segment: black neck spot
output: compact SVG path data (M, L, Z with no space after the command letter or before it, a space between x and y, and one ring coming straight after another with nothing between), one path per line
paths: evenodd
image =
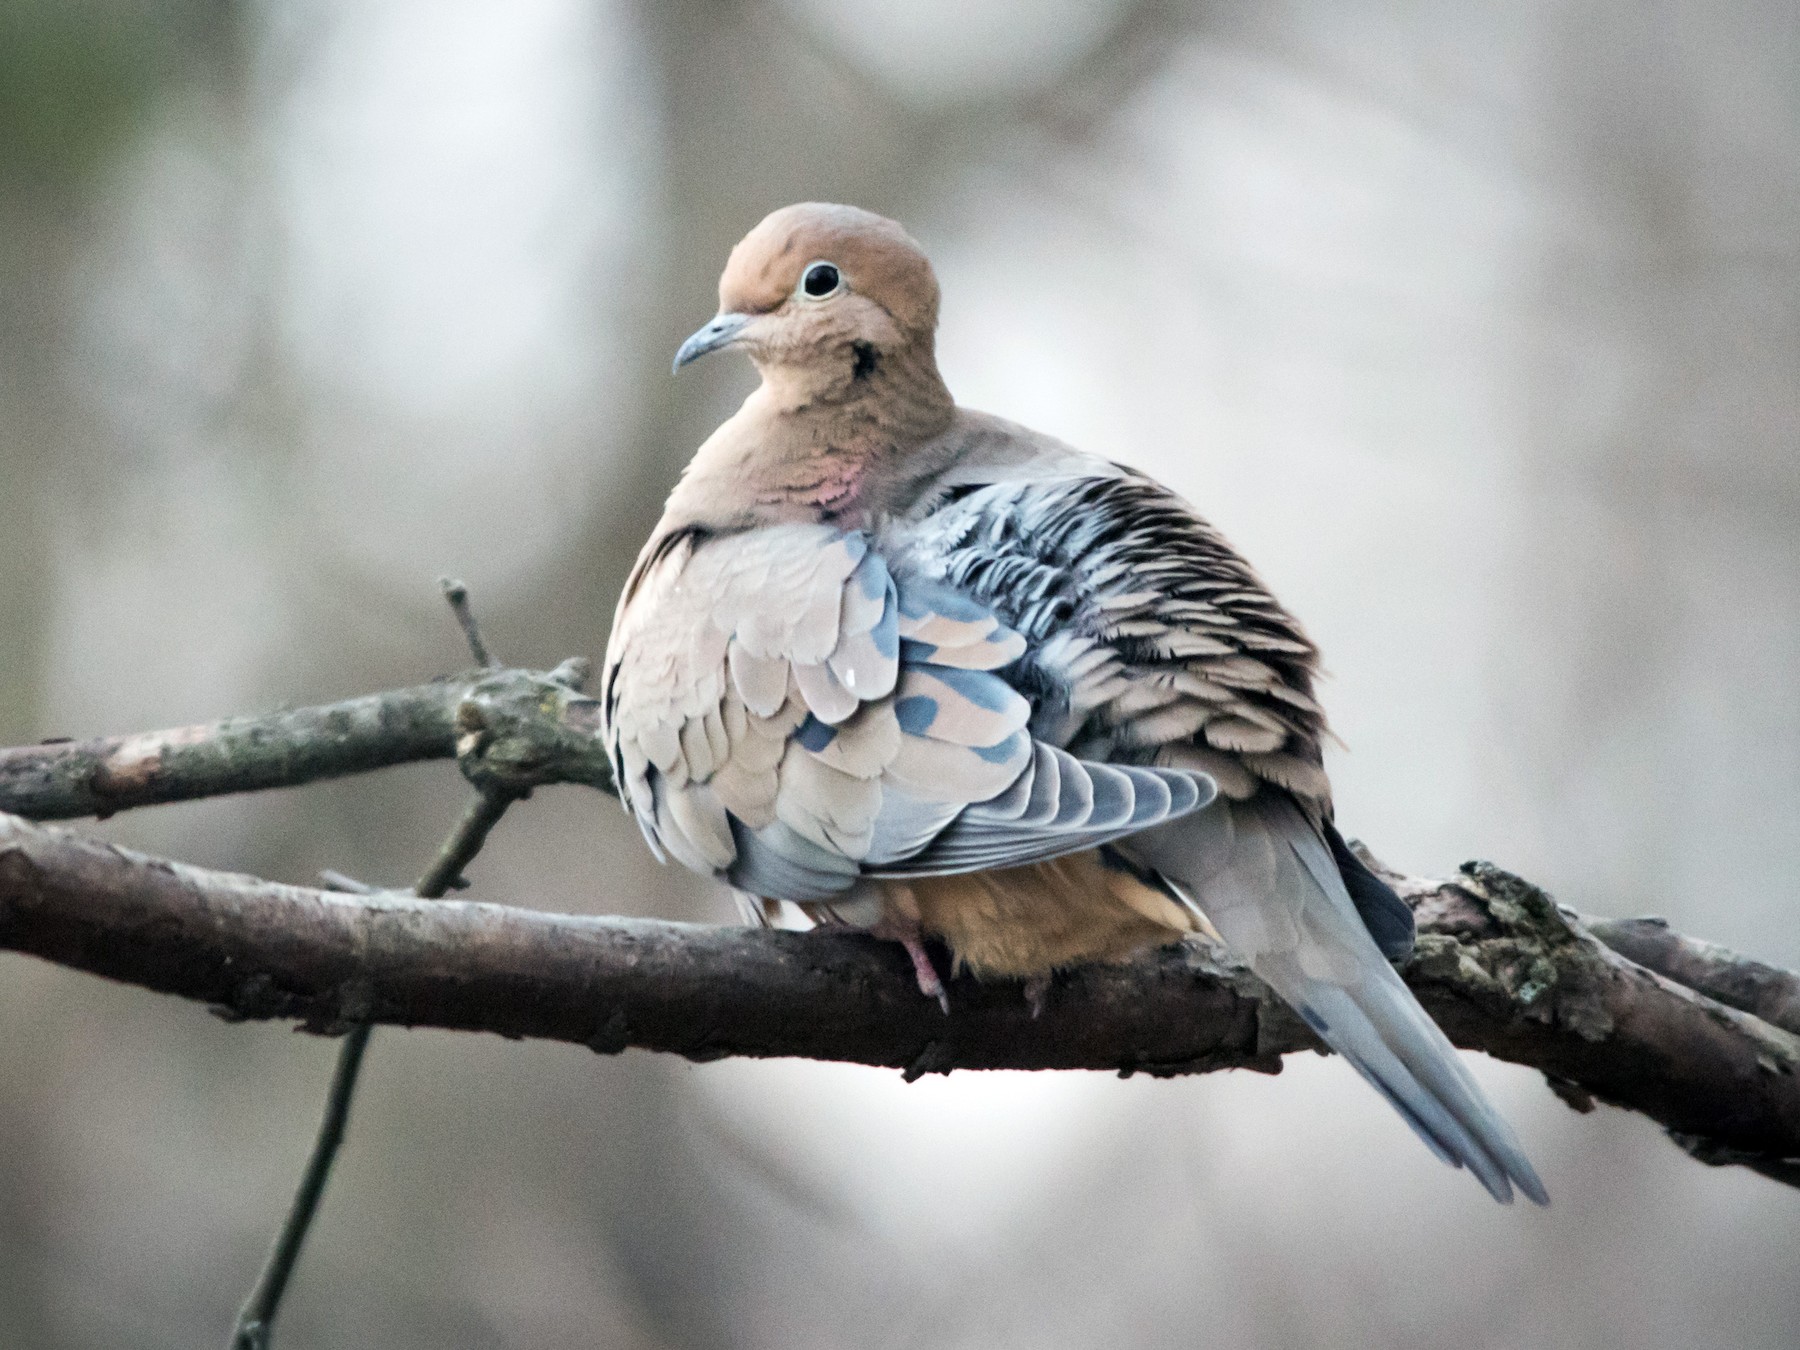
M852 372L852 381L860 381L868 378L875 373L879 365L880 355L874 345L866 341L860 340L852 343L854 362Z

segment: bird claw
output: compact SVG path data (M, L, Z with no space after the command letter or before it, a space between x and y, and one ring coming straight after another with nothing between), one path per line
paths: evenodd
M1032 1019L1037 1020L1043 1013L1052 980L1051 974L1046 972L1032 977L1026 980L1023 987L1024 996Z
M937 973L922 939L917 933L910 933L898 937L910 957L919 989L921 993L937 1002L944 1015L949 1016L950 1007L946 989Z

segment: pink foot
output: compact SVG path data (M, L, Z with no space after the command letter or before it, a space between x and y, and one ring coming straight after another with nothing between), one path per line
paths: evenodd
M901 942L911 959L919 989L925 995L936 1000L945 1016L949 1014L950 1008L946 990L932 963L928 952L920 935L915 932L902 935L896 939Z

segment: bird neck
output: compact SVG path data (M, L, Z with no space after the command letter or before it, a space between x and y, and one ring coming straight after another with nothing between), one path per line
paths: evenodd
M847 337L822 350L810 349L801 361L759 360L763 394L773 415L824 425L878 423L900 439L922 440L938 433L949 421L955 405L938 371L932 334L927 333L901 345L883 350L870 342Z
M860 352L848 343L842 359L814 360L801 364L761 364L763 383L697 452L668 502L663 523L722 530L791 521L823 521L858 529L905 504L894 500L917 475L912 460L950 425L955 409L927 341L887 352Z

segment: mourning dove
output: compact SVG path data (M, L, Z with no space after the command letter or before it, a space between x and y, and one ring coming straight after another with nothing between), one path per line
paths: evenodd
M1411 911L1347 847L1336 829L1320 748L1326 722L1312 689L1317 649L1244 560L1182 498L1147 477L997 417L957 407L935 366L939 287L925 254L898 224L854 207L807 203L774 211L734 248L720 282L720 312L681 346L674 366L732 347L755 362L762 383L693 456L637 562L619 603L602 680L603 727L622 797L655 852L729 883L757 922L787 901L818 923L856 925L906 944L924 992L943 997L924 939L939 939L977 977L1020 978L1040 992L1055 969L1128 955L1210 926L1388 1101L1442 1161L1470 1168L1497 1200L1546 1195L1514 1135L1390 964L1413 944Z

